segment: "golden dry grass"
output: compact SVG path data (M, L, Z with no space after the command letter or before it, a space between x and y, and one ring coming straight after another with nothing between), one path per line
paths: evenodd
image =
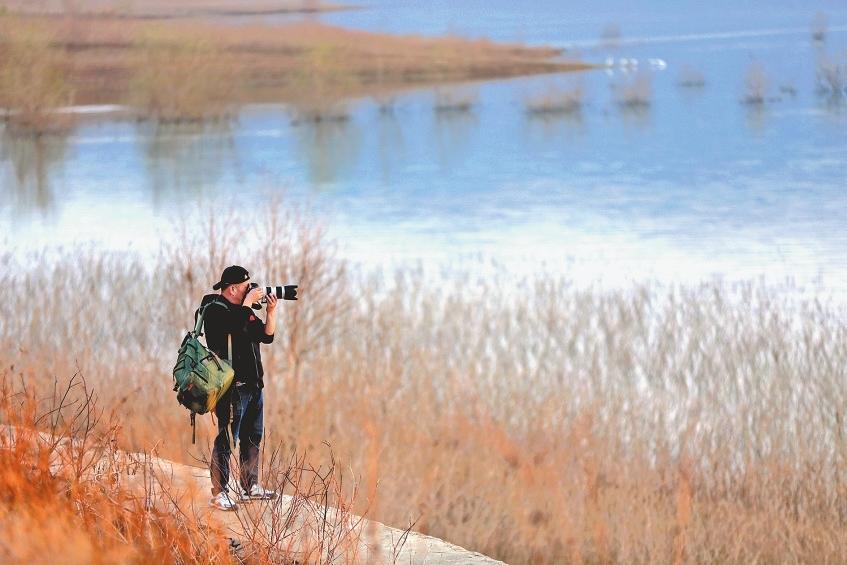
M64 388L35 390L24 383L14 383L5 375L0 386L0 415L3 421L0 443L0 523L3 533L0 542L0 555L6 563L41 562L60 556L63 563L120 563L148 561L199 563L231 561L228 540L220 528L191 514L182 513L173 503L170 490L149 469L143 458L128 457L115 449L120 430L116 420L104 420L90 392L76 379ZM128 475L144 475L144 488L130 490L124 483Z
M286 462L278 450L265 452L264 483L285 495L272 500L243 505L237 513L219 512L207 508L209 493L197 491L210 483L194 476L203 470L158 459L154 450L134 454L119 449L123 427L115 405L107 413L98 407L96 394L88 388L84 379L75 374L65 385L39 390L4 376L0 382L0 494L0 556L7 562L42 562L61 554L63 563L131 563L155 561L186 563L355 563L364 550L362 526L365 520L349 515L352 502L342 490L343 477L330 456L330 466L316 468L305 462L304 455L293 452Z
M198 447L191 449L187 412L172 398L170 373L173 356L200 299L225 265L239 262L268 284L300 283L301 301L283 304L277 341L265 349L267 446L304 450L315 465L323 461L322 441L331 444L341 468L350 468L364 488L354 509L401 528L416 520L416 529L512 563L656 563L841 562L847 559L847 505L844 371L847 349L844 307L803 294L790 285L709 282L698 286L637 285L621 291L574 287L565 276L534 274L524 278L504 271L492 275L449 269L435 275L412 267L388 274L357 271L333 255L332 246L306 214L276 211L253 234L225 228L238 219L221 217L166 243L152 265L136 256L71 249L20 260L0 256L0 286L8 291L0 305L0 366L7 378L42 388L79 370L95 385L105 406L118 406L126 424L122 446L137 450L156 445L162 456L185 461L207 452L213 433L209 419L199 419ZM139 369L127 375L112 363L118 353L133 356Z

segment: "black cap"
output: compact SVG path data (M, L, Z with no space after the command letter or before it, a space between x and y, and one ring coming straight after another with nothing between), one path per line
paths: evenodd
M218 290L225 286L240 283L249 280L249 272L241 266L233 265L225 268L220 277L220 281L214 284L212 288Z

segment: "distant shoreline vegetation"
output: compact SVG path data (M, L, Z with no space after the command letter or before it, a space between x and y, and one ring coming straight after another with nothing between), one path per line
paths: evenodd
M243 103L289 103L303 113L314 114L337 105L341 100L364 96L384 96L404 89L468 81L587 69L592 65L563 59L561 50L454 37L428 38L356 31L317 23L296 23L277 26L253 24L234 26L199 19L147 20L137 18L34 16L0 13L0 103L8 120L29 131L47 131L63 126L53 111L60 106L118 104L134 107L140 117L164 121L191 121L231 117Z
M63 17L76 16L122 19L163 19L225 17L240 17L294 14L310 14L355 9L356 7L327 2L323 0L181 0L177 2L170 0L52 0L34 2L30 0L4 0L0 5L6 11L33 16Z

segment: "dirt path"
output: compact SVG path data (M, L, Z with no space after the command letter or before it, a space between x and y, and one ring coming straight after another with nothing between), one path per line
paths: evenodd
M255 501L241 504L236 512L225 512L208 507L211 485L208 469L180 464L163 459L150 459L151 470L178 494L184 508L219 524L249 552L250 539L261 538L272 539L274 535L281 535L281 519L290 520L296 525L288 527L288 532L296 532L279 540L287 553L306 557L305 561L316 561L318 554L310 542L314 528L323 527L315 519L314 507L288 495L273 503ZM337 531L334 536L327 536L339 541L334 558L324 551L320 561L346 563L351 558L358 563L448 564L496 564L501 562L433 537L413 532L407 532L353 515L340 516L335 509L330 509L326 522ZM143 487L143 476L136 473L130 484L137 488ZM316 509L325 517L322 507Z

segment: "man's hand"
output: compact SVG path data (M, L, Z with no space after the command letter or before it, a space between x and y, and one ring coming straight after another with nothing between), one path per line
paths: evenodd
M245 306L250 306L255 303L259 301L264 295L264 291L260 286L249 291L246 295L242 304Z
M271 294L266 297L267 301L267 313L269 317L275 314L276 308L277 308L278 300L275 295Z
M265 335L273 336L275 332L276 322L276 309L278 301L275 295L267 295L267 311L265 325Z

